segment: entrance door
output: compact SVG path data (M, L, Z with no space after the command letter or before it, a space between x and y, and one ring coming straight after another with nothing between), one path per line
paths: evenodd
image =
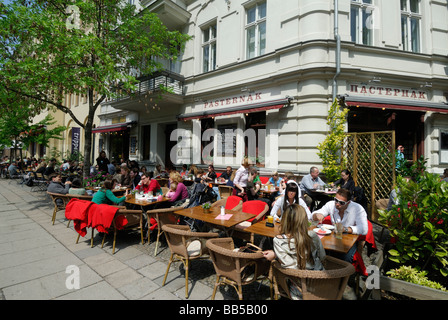
M127 129L127 130L115 132L110 135L110 158L113 160L117 161L117 163L120 163L120 159L124 159L125 160L129 159L129 129Z
M359 132L390 131L395 131L395 146L402 145L405 147L404 154L406 160L415 161L424 154L424 112L387 109L359 107L351 107L348 116L348 133Z
M170 155L172 148L179 142L170 140L171 132L177 129L177 124L167 124L165 128L165 144L166 148L165 151L165 168L166 170L170 169L174 169L174 165L171 159Z

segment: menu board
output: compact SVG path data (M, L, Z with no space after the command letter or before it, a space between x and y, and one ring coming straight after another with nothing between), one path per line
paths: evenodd
M218 150L217 150L220 155L230 157L236 157L236 133L237 125L235 124L233 125L222 125L218 126L218 130L220 133L222 138L222 142L221 146L218 146Z
M135 136L131 136L130 139L130 153L131 155L135 155L136 154L137 144L137 137Z

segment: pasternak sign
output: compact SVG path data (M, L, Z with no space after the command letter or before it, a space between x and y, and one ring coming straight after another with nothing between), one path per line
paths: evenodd
M375 97L401 98L419 100L427 100L427 92L409 88L401 88L385 86L377 85L350 84L350 94L361 95Z
M250 104L256 102L260 102L261 99L262 101L262 94L263 93L259 92L257 93L252 93L236 96L231 97L212 100L205 100L204 103L204 109L205 109L228 106L226 107L233 106L241 106L246 104Z

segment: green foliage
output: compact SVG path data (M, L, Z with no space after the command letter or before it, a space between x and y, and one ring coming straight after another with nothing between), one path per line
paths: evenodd
M341 110L336 98L329 111L327 120L327 124L329 127L329 133L323 142L316 147L319 149L318 155L322 161L323 167L322 171L326 176L329 182L333 182L339 179L341 170L343 169L344 165L341 161L341 150L346 135L345 132L346 116L348 112L348 109Z
M50 106L69 114L77 125L85 130L84 140L85 174L90 166L92 137L91 132L95 113L101 102L108 98L114 98L124 91L130 95L136 88L137 82L136 77L151 74L162 69L161 60L177 60L190 36L166 28L155 13L145 10L136 13L136 7L120 0L73 0L35 1L11 0L10 3L0 6L0 88L0 101L2 108L14 108L3 102L11 92L30 100L35 114ZM72 111L62 103L66 94L88 95L88 114L83 114L79 120ZM74 5L79 12L79 18L65 10Z
M108 174L104 174L101 172L95 174L91 174L83 179L83 183L84 187L100 187L105 180L112 180L112 178L113 176Z
M393 278L420 285L443 291L447 291L447 289L438 282L430 281L426 276L427 272L423 271L419 271L416 269L409 266L401 266L400 268L394 269L387 272L386 274Z
M397 176L407 177L411 177L414 181L418 181L422 175L423 172L425 171L426 167L427 160L425 159L423 155L419 158L418 160L411 165L409 165L407 161L401 161L397 162L396 171Z
M444 276L448 276L448 236L447 232L448 224L448 183L440 180L438 176L424 171L416 181L409 181L401 176L397 176L398 204L393 206L391 211L379 210L379 221L388 227L395 243L395 248L389 251L389 259L397 263L411 265L424 270L430 268L439 272Z

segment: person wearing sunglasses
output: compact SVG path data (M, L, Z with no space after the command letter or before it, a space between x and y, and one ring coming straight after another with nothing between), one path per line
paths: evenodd
M361 205L355 202L351 201L352 195L349 190L341 188L337 192L333 201L329 201L321 208L312 213L312 219L320 222L321 224L325 217L330 216L333 225L337 222L341 222L344 228L344 232L347 233L362 235L366 235L368 231L367 213ZM345 256L344 260L352 263L353 256L356 250L356 242L354 246Z

